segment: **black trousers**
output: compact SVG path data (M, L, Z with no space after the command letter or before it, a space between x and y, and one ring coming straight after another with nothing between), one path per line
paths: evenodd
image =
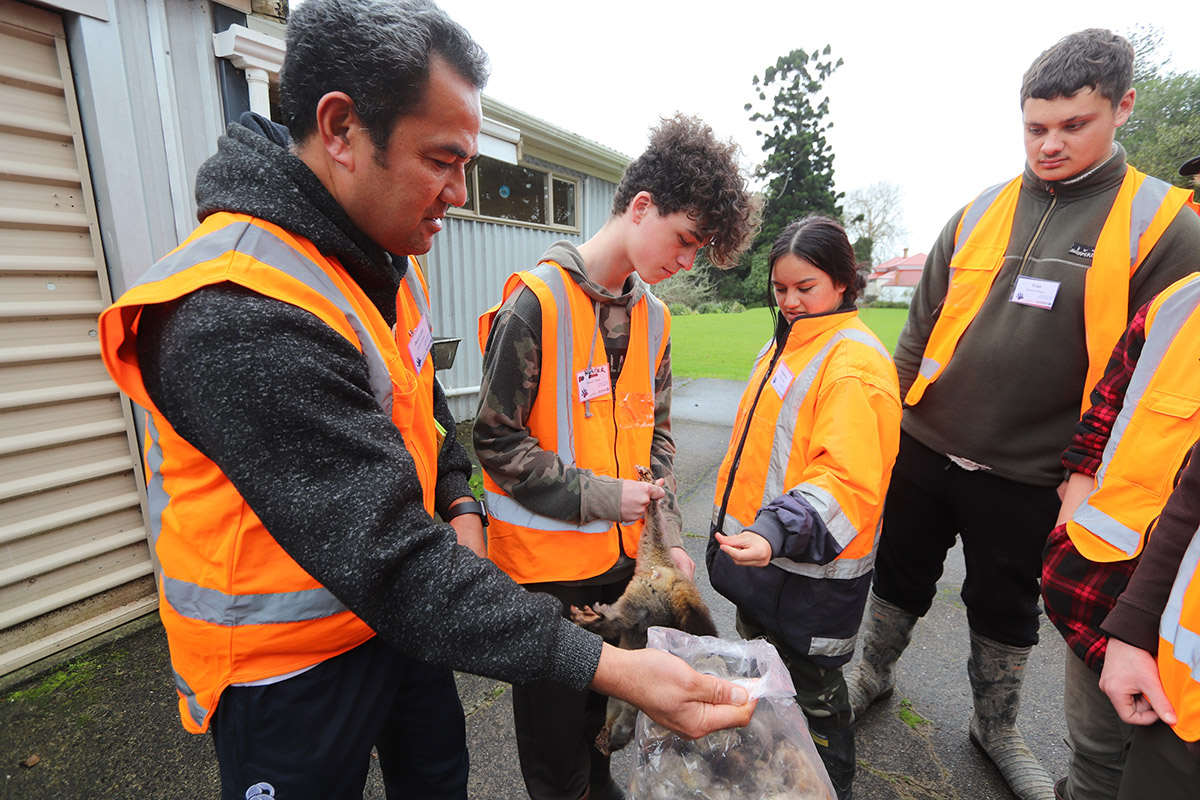
M221 774L223 800L243 800L249 797L286 800L361 800L373 749L377 750L388 798L463 800L467 797L468 760L463 712L451 670L404 657L377 636L363 644L290 679L264 686L231 687L222 692L211 726Z
M608 697L589 690L577 691L551 681L524 686L513 685L513 714L521 772L531 800L579 800L592 781L601 786L608 780L608 760L595 749L595 738L604 724ZM580 607L596 603L613 603L622 595L628 579L603 585L573 586L556 583L528 584L526 590L548 593L561 601L565 615L571 604Z
M873 587L879 597L917 616L923 616L931 606L949 549L961 535L967 572L961 595L966 606L970 628L983 636L1014 647L1032 646L1038 642L1040 579L1043 548L1061 505L1056 488L1028 485L996 476L984 471L968 471L904 433L887 495Z

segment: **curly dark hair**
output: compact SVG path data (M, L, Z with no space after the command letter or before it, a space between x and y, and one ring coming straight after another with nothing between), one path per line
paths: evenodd
M280 74L280 93L283 116L294 141L302 142L315 130L317 103L328 92L341 91L350 96L376 147L386 147L397 119L414 111L424 98L433 53L445 59L452 68L478 88L485 86L489 70L487 55L468 33L430 0L308 0L289 11L286 51Z
M734 143L717 141L710 126L696 117L678 114L664 120L652 130L648 149L626 168L615 194L612 211L613 217L624 213L635 196L643 190L649 193L658 212L663 215L683 211L696 220L702 233L712 238L708 248L708 261L719 267L732 266L751 242L759 224L759 205L738 165L739 147Z
M791 254L808 262L830 276L834 283L844 285L841 308L852 308L860 292L865 286L865 279L857 269L857 259L844 229L838 221L830 217L821 215L809 215L791 223L780 233L773 245L768 257L769 274L773 275L775 263L785 255Z
M1108 30L1091 28L1068 35L1040 55L1025 73L1021 91L1021 104L1031 97L1046 100L1071 97L1084 88L1091 88L1110 101L1115 110L1131 87L1135 54L1132 44L1125 38Z

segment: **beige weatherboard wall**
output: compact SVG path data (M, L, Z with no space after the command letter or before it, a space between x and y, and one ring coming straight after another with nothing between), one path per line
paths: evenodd
M104 370L99 355L96 315L111 300L61 15L8 0L0 0L0 179L0 675L152 610L156 603L130 412Z

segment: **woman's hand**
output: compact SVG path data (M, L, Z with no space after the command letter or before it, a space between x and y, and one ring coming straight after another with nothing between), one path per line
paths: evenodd
M760 567L767 566L773 557L770 543L762 536L747 529L741 533L731 536L719 532L714 535L722 551L737 565Z

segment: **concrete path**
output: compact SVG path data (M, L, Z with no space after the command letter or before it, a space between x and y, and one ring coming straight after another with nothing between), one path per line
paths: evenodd
M54 679L63 685L40 697L0 703L0 798L70 799L212 798L218 795L216 768L209 738L186 735L179 726L161 627L152 616L66 655ZM972 703L965 668L968 651L965 614L959 595L964 569L957 549L949 558L932 611L916 628L913 642L898 665L896 696L869 709L857 727L859 769L854 796L860 800L1007 800L1012 797L991 765L966 739ZM703 379L679 382L674 397L674 432L678 451L676 467L688 550L699 566L696 576L724 637L734 637L733 606L712 590L702 565L718 465L727 447L741 383ZM511 693L508 684L459 674L459 690L467 716L472 765L470 796L482 800L520 800L525 797L512 732ZM1048 622L1042 623L1042 644L1031 658L1019 724L1054 778L1064 774L1068 751L1064 743L1062 684L1064 644ZM47 686L44 663L37 674L31 670L0 681L0 701L10 697L12 691ZM373 768L364 798L384 798L377 768ZM615 758L617 776L628 776L631 747ZM41 760L30 768L19 764L34 753Z

